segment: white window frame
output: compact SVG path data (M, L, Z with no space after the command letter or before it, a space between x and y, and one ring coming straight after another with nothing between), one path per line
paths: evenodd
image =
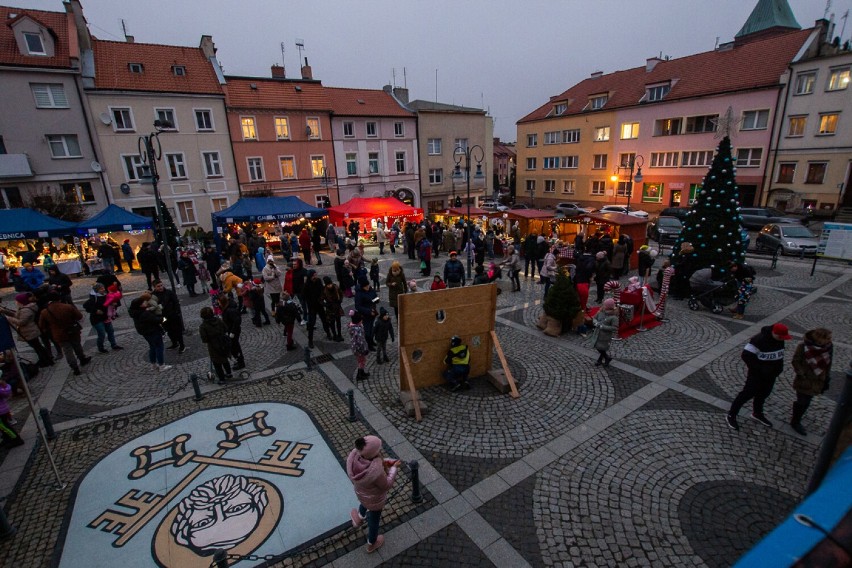
M544 182L544 193L556 193L556 179L545 179Z
M211 211L215 213L223 210L228 208L230 205L228 197L213 197L210 199L211 205ZM217 206L217 203L222 203L220 202L224 202L223 206L221 205Z
M620 140L638 139L639 135L640 123L638 122L625 122L621 124L620 131Z
M608 154L593 154L593 164L592 169L606 169L608 164Z
M60 83L32 83L30 85L35 101L36 108L45 109L69 108L69 103L64 89L64 85Z
M171 153L165 153L164 156L170 180L183 180L188 179L187 168L185 157L182 152L173 152ZM176 170L174 174L172 169Z
M562 193L571 195L575 194L576 188L576 180L572 179L567 180L563 180Z
M460 149L466 152L469 147L469 138L456 138L454 141L454 149Z
M826 178L828 174L828 161L822 161L818 160L816 161L809 161L807 164L807 168L805 174L804 184L813 185L821 185L825 183ZM812 181L808 181L810 177L810 171L813 166L817 166L820 165L824 166L822 173L822 179L818 182Z
M131 107L109 107L114 132L135 132L135 120L132 109ZM119 127L119 116L123 126ZM130 125L125 124L129 120Z
M807 126L807 115L798 115L796 116L789 116L788 119L786 138L804 137ZM800 126L794 130L794 124Z
M291 155L278 155L279 174L282 180L297 179L297 175L296 162L295 156ZM282 162L287 161L285 160L289 160L292 166L292 176L285 176Z
M343 138L355 138L354 127L354 121L343 121L342 126Z
M380 164L380 152L368 152L368 175L381 175ZM373 167L375 163L375 168Z
M588 108L592 110L598 110L604 107L608 101L608 95L596 95L589 98Z
M47 56L46 46L43 38L40 33L27 32L23 32L22 34L27 50L27 55ZM33 49L30 43L30 38L34 38L38 40L38 42L41 47L38 51Z
M567 156L562 156L560 162L560 169L577 169L579 166L579 155L569 155Z
M193 114L197 133L198 132L210 132L215 130L215 128L212 109L208 108L193 108ZM199 115L203 119L208 119L204 122L209 122L210 126L208 127L199 125Z
M795 183L795 179L798 169L798 164L797 160L792 162L779 162L778 166L778 170L776 174L776 183L790 184ZM792 165L792 175L789 181L785 181L781 179L782 168L788 165Z
M834 136L836 133L839 120L840 114L839 112L827 112L819 114L820 120L817 129L816 136ZM824 121L830 117L834 117L834 122L832 130L824 130Z
M186 73L186 68L184 65L174 64L171 68L173 75L177 77L185 77L187 72Z
M569 106L565 103L557 103L553 108L553 115L556 116L560 116L566 112L567 110L567 106Z
M648 102L654 102L662 100L670 91L671 87L671 83L665 83L646 87L646 91L644 100Z
M531 134L527 134L527 147L531 148L532 147L537 147L538 143L538 137L537 133L533 133Z
M527 157L526 160L526 170L535 170L537 166L537 158L535 157Z
M176 116L175 108L171 107L154 107L154 120L165 120L160 116L161 112L166 118L164 119L173 125L169 128L160 128L160 130L169 131L178 131L178 125ZM170 114L171 119L167 118Z
M138 182L142 176L144 164L141 157L137 154L122 154L121 158L126 180L129 183Z
M655 120L654 136L673 136L680 135L682 131L684 120L680 117L672 117L668 118L664 118Z
M259 139L256 116L247 115L243 116L239 116L241 135L243 141L258 141Z
M830 70L828 79L825 91L830 92L846 90L852 80L852 69L849 65L844 67L835 68Z
M428 173L429 179L429 185L439 185L443 184L443 168L430 168Z
M326 200L328 197L327 195L319 194L315 194L315 206L318 208L325 208L326 206Z
M544 139L543 143L546 145L560 144L562 141L561 131L545 131L544 134Z
M527 178L526 183L525 191L529 193L534 193L536 189L536 180L532 179L528 179Z
M596 142L605 142L610 140L611 130L611 126L602 126L600 127L594 127L594 133L593 140Z
M128 72L135 74L140 74L144 73L144 64L137 62L128 62Z
M441 155L442 151L442 138L429 138L427 142L427 155Z
M211 150L209 151L201 151L202 162L204 169L206 178L216 178L223 177L223 173L221 155L219 151Z
M394 137L399 138L404 137L405 133L404 122L400 121L396 121L398 122L394 122Z
M769 109L756 109L752 110L743 111L742 117L742 121L740 130L744 131L753 130L765 130L768 128L769 114ZM761 121L763 124L761 127Z
M712 114L710 115L696 115L685 117L683 124L683 128L682 132L685 134L698 134L716 132L716 126L719 116L718 114ZM699 130L695 130L695 121L700 120L703 128ZM692 121L692 130L690 130L690 121Z
M311 140L318 140L322 138L321 129L321 124L320 117L306 117L306 132L309 128L310 132L307 137ZM311 123L315 123L316 127L315 131Z
M406 152L404 151L395 151L395 169L397 174L403 174L407 172L406 165L407 167ZM400 170L400 164L401 163L402 167Z
M322 178L325 172L325 159L324 155L311 155L310 157L312 177L316 179L317 178Z
M562 143L568 144L579 143L581 138L581 133L580 129L569 129L562 131Z
M801 72L796 75L794 95L805 95L812 94L814 91L817 78L817 71L808 71L806 72Z
M366 121L365 125L366 137L369 138L378 138L378 121Z
M346 168L347 176L358 176L358 156L357 152L347 152L345 155Z
M594 195L599 196L605 195L606 191L606 180L591 180L590 195Z
M738 148L736 152L736 167L738 168L760 167L762 162L763 152L763 148Z
M257 156L253 156L251 157L246 157L247 170L248 172L250 182L261 182L265 181L265 173L263 161L263 157Z
M194 200L190 200L186 201L175 201L175 207L181 226L190 225L197 225L197 221L195 211L195 204ZM187 213L191 216L191 219L185 217Z
M709 150L700 150L696 151L682 151L681 156L681 168L696 167L709 167L712 163L713 155L713 151ZM706 158L703 160L697 160L701 157ZM695 157L695 161L691 159Z
M559 169L560 159L559 157L543 157L542 164L542 169L550 170L551 169Z
M680 153L677 151L665 151L661 152L651 152L649 168L674 168L678 167Z
M288 116L274 116L273 119L274 129L275 127L276 140L289 140L291 136L290 131L290 122ZM282 130L284 131L282 135Z
M46 135L52 159L70 159L82 157L82 150L80 147L78 136L71 134L57 134L55 135ZM73 148L70 147L69 140L73 140L76 147L76 153L72 153ZM62 153L58 154L53 150L61 149Z

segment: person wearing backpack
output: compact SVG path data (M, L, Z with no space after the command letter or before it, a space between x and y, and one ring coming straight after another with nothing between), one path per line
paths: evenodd
M211 307L206 306L201 309L200 314L202 321L199 328L199 335L203 343L207 345L208 354L219 382L233 379L232 371L229 360L231 348L226 326L222 320L215 315Z
M106 304L106 291L103 285L99 283L94 283L89 297L82 307L89 315L90 323L97 333L97 348L100 353L106 353L110 352L104 347L104 340L108 338L113 350L121 350L122 348L116 342L112 320L109 315L109 308Z

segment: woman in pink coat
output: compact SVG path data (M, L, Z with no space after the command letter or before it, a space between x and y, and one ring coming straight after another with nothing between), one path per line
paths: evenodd
M354 486L355 492L360 504L358 508L350 510L353 526L358 527L366 520L368 525L367 552L372 553L383 545L384 537L378 534L382 510L386 503L388 491L392 487L398 470L399 460L383 460L381 456L382 440L375 436L369 435L355 440L355 447L348 456L346 465L347 473Z

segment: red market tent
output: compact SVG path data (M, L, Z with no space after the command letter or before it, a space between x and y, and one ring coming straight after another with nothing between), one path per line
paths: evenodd
M405 217L418 218L422 217L422 209L410 206L393 197L354 197L345 203L327 209L330 221L336 224L347 219L368 219L389 217Z

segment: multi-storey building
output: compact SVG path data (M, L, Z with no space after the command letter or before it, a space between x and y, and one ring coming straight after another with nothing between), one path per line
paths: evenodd
M453 176L457 161L460 161L462 175L466 175L464 152L456 153L456 149L471 150L471 178L475 175L478 162L484 178L478 185L471 179L470 199L473 206L483 198L492 196L493 174L493 120L484 110L419 100L409 102L401 101L418 114L418 138L420 161L420 180L421 202L426 213L434 213L444 210L458 198L464 203L468 199L466 179L455 180Z
M402 107L392 94L391 86L387 86L382 90L325 87L332 106L331 131L334 145L335 169L338 174L336 180L341 204L356 196L384 197L394 196L409 204L419 207L419 170L416 117L414 113Z
M493 139L493 156L494 186L495 190L509 185L511 175L514 171L516 156L515 145L511 143L502 142L498 136Z
M322 207L339 203L335 185L337 171L335 167L331 120L332 103L327 91L318 80L314 80L309 65L302 66L302 79L287 79L283 66L273 65L271 78L226 77L227 111L233 149L241 189L244 196L285 195L295 196L310 204Z
M0 209L27 207L34 196L40 195L82 204L84 214L91 215L110 203L104 189L102 158L92 142L81 84L81 54L77 36L74 32L74 18L70 10L64 13L0 7L0 100L4 101L0 116Z
M780 79L791 63L811 52L821 40L823 26L801 31L789 11L774 9L787 4L783 0L761 1L735 40L712 51L676 59L649 58L644 66L608 74L595 73L518 121L518 196L524 192L540 206L569 198L594 206L616 203L625 204L630 193L632 207L655 211L668 206L687 205L693 200L712 159L720 137L729 133L736 152L741 203L748 206L759 200L759 189L764 181L779 98L784 84ZM642 183L631 183L641 165Z

